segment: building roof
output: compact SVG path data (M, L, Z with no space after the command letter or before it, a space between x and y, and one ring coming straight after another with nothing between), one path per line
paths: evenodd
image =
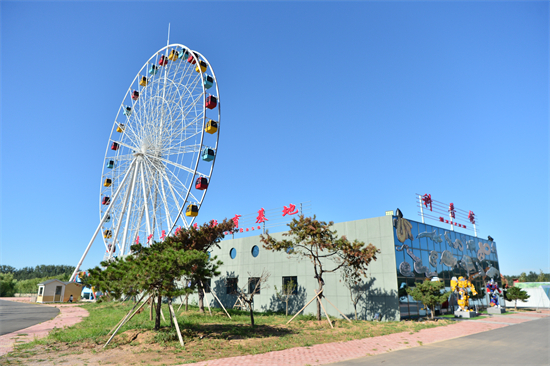
M54 279L50 279L52 280L48 280L40 283L37 285L45 285L55 281L59 282L65 285L66 285L66 283L60 280Z

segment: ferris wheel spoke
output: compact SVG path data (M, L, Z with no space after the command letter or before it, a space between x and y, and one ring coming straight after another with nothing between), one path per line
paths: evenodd
M180 179L170 170L167 171L172 175L173 179L177 181L187 192L197 203L199 202L196 198L192 193L190 187L188 187L180 181ZM187 198L186 196L185 201Z
M160 225L157 225L157 213L159 208L158 201L158 196L160 189L158 182L159 179L156 179L159 175L158 171L153 170L150 168L155 166L149 162L149 164L142 164L148 172L149 181L148 182L149 192L149 196L152 197L152 209L151 213L153 217L152 220L152 228L151 232L154 234L156 228L157 234L159 230Z
M151 232L151 230L149 214L148 199L147 192L145 184L145 175L144 173L142 164L140 164L141 177L142 189L143 197L145 212L146 220L147 236L149 236Z
M120 145L121 146L127 147L133 151L137 151L138 149L138 147L130 145L125 142L123 142L119 140L111 140L114 142Z
M173 222L172 218L170 214L170 209L166 195L164 184L164 180L160 178L160 184L161 188L160 190L162 194L162 197L165 210L165 215L167 222L167 228L171 227Z
M133 192L131 190L135 177L135 171L132 175L132 180L128 183L126 191L123 199L123 203L118 216L116 219L114 219L117 224L113 237L112 243L113 247L109 256L110 259L114 253L114 248L117 242L119 232L124 216L126 212L127 206L129 199ZM123 246L119 244L119 250L123 250ZM132 169L137 170L134 164L130 171L131 173ZM116 217L115 215L112 216ZM120 252L123 253L123 251ZM129 212L128 215L129 217Z
M121 254L125 253L126 246L128 233L128 229L131 217L131 212L127 212L129 213L126 216L126 220L123 235ZM129 206L132 211L133 206L132 206L134 195L135 186L136 178L138 171L136 167L134 167L134 170L130 187L130 191ZM122 215L121 218L122 220Z
M170 161L170 160L155 156L154 156L147 154L143 154L148 158L149 158L161 161L167 164L169 164L173 166L183 170L189 173L194 174L195 174L195 171L187 167L182 165L175 162Z

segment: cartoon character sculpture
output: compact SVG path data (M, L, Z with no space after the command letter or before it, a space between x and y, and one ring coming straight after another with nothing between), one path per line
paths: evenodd
M469 288L473 295L477 295L475 288L471 282L467 279L461 276L459 278L453 277L451 280L451 290L456 294L457 298L457 302L459 306L461 311L472 311L472 309L468 309L469 303L469 299L468 290Z
M498 295L502 293L494 279L492 279L487 283L486 290L490 298L490 306L500 308L499 300L499 296Z

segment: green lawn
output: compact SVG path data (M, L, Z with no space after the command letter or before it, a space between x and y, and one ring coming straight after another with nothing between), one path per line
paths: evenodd
M175 328L170 327L168 307L164 304L163 309L166 320L161 322L162 329L158 332L153 332L154 322L149 320L149 309L145 306L142 312L125 325L107 348L112 350L132 348L140 353L154 352L150 348L160 347L166 351L162 359L163 364L174 364L219 358L261 353L317 344L365 338L400 332L416 332L422 329L451 324L453 320L440 320L436 322L420 322L414 321L386 322L354 321L350 323L342 319L331 318L335 329L331 329L326 319L318 323L312 315L299 316L286 326L288 318L284 314L266 313L255 313L255 328L250 327L249 312L229 309L232 319L228 319L222 309L212 309L213 316L199 312L197 307L192 307L186 312L182 309L177 312L179 325L183 335L185 347L180 346ZM49 337L18 346L16 351L9 355L11 361L22 361L26 358L55 360L60 354L89 353L104 352L102 347L108 338L107 334L129 310L133 303L93 303L81 305L91 314L81 322L68 328L51 331ZM149 358L148 362L155 364L155 358Z

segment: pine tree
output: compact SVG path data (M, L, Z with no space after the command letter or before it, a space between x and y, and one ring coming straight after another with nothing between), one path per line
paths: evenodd
M509 301L515 301L515 309L517 312L517 300L519 300L525 303L530 296L530 295L527 294L527 292L518 287L513 286L509 288L506 293L506 296Z
M422 302L428 309L431 309L431 318L434 319L435 311L435 306L444 302L450 297L451 291L445 292L441 292L444 290L445 286L443 282L427 280L417 283L415 287L406 289L407 293L412 296L414 300Z
M215 226L206 224L199 228L191 228L180 234L182 230L178 230L178 234L174 237L168 237L165 241L155 242L149 246L144 246L137 244L131 247L132 254L121 259L117 258L113 261L105 261L101 263L104 269L97 267L90 270L89 283L109 296L116 299L123 295L133 296L144 292L156 297L155 320L155 330L160 330L160 316L163 296L171 299L182 295L189 291L187 286L181 286L179 282L182 278L203 279L219 275L217 270L222 263L214 258L209 258L207 250L218 243L223 237L223 232L233 229L233 223L225 220L223 224ZM200 281L191 281L192 287L196 286Z

